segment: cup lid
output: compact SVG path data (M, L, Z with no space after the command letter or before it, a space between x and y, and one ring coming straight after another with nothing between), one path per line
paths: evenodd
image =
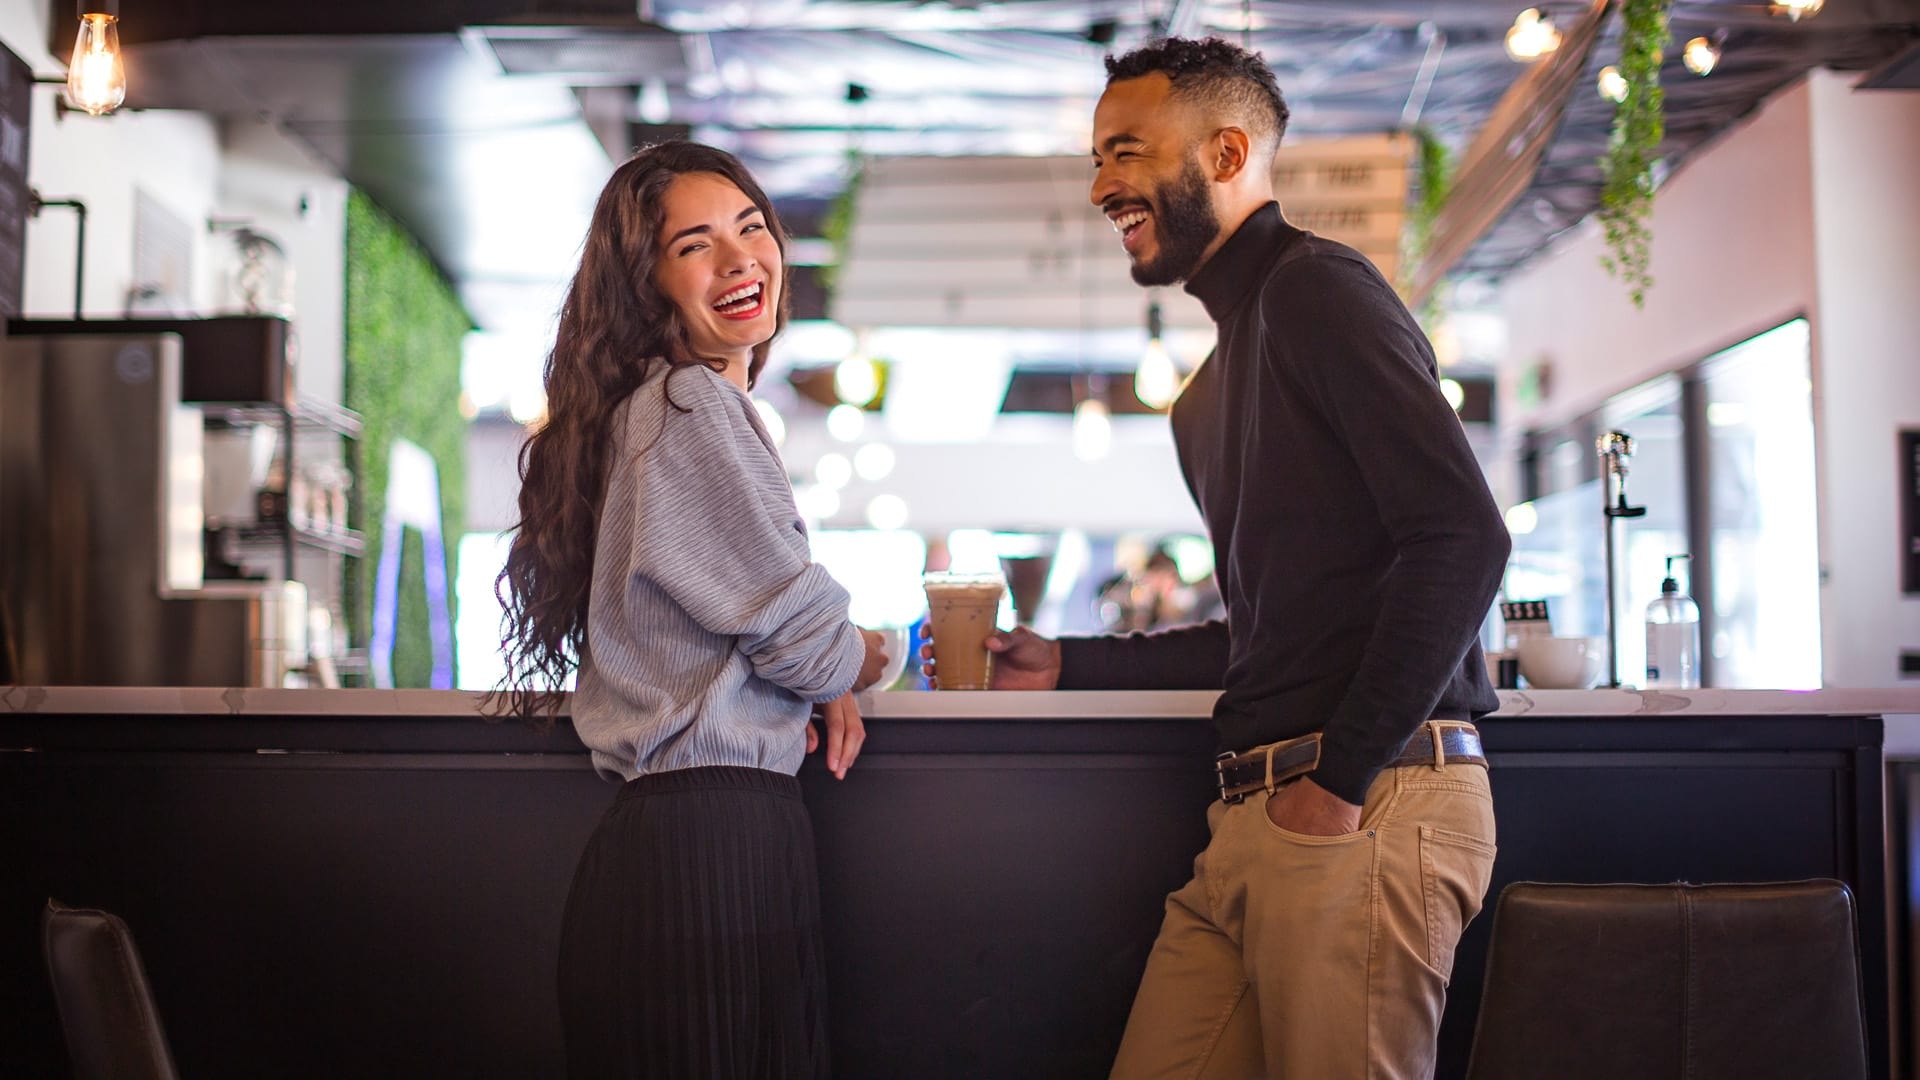
M923 581L927 584L960 585L1004 585L1004 577L996 573L959 573L948 571L928 571L923 576Z

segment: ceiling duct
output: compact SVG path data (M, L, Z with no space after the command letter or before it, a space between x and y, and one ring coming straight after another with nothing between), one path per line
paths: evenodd
M681 35L655 28L547 27L487 26L470 28L463 33L470 45L492 58L504 75L515 76L560 76L575 85L632 83L653 77L673 81L685 79L689 67Z
M1887 90L1894 89L1920 90L1920 41L1916 41L1869 73L1858 85L1857 89Z

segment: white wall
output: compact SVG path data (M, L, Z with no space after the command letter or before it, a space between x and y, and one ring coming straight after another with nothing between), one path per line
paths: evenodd
M301 395L338 403L343 393L344 354L345 220L348 185L315 160L306 148L270 124L249 120L231 120L223 124L218 214L239 220L279 241L294 268L294 322L298 345L296 384Z
M218 136L211 119L194 114L162 112L126 113L100 118L71 113L57 120L54 105L59 85L36 85L32 106L29 182L44 198L78 198L88 209L83 312L106 317L123 312L132 278L133 203L136 183L158 202L191 224L204 221L214 203L218 160ZM69 209L49 209L28 222L23 312L30 316L71 317L74 308L75 216ZM0 40L42 76L64 77L65 70L46 49L48 5L38 0L0 0ZM196 229L193 238L195 267L205 263L206 234ZM204 281L196 281L195 303L204 302Z
M1824 500L1823 555L1828 574L1822 610L1828 684L1866 686L1896 684L1899 649L1920 649L1920 598L1899 595L1897 430L1920 425L1920 92L1852 91L1857 75L1818 72L1810 78L1813 217L1820 317L1814 322L1820 469Z
M98 118L70 112L58 118L54 107L59 85L35 87L28 182L46 198L78 198L88 209L83 311L90 317L117 317L124 311L133 281L134 191L144 192L189 225L192 270L190 294L184 298L196 313L216 312L220 299L215 236L206 228L209 218L246 218L281 242L294 267L301 392L326 400L339 401L341 386L345 183L313 160L297 143L268 125L242 120L226 125L204 114L176 111L125 112ZM70 210L50 208L28 223L23 311L29 316L72 316L76 218ZM39 0L0 0L0 40L43 76L62 76L65 70L45 48L47 5Z
M1895 685L1897 649L1920 647L1920 601L1899 597L1895 503L1896 427L1920 420L1920 166L1920 94L1852 92L1857 76L1818 72L1773 97L1747 120L1698 152L1658 191L1652 220L1654 284L1641 311L1633 308L1623 287L1598 266L1604 243L1596 225L1586 225L1502 286L1500 307L1509 324L1509 351L1499 379L1506 497L1513 497L1511 462L1520 434L1587 413L1615 393L1698 360L1799 314L1810 318L1821 511L1823 654L1829 686ZM1544 360L1551 367L1552 395L1524 409L1515 395L1523 372Z
M53 103L59 87L45 86L35 89L28 183L46 199L75 198L85 203L88 213L83 311L90 317L117 317L124 312L132 285L135 192L139 189L190 226L192 293L184 299L200 310L209 300L207 217L214 212L220 164L218 130L212 119L197 113L152 111L95 118L72 112L57 120ZM74 296L75 216L69 211L50 207L28 222L23 310L28 316L72 317Z
M1653 287L1646 293L1644 310L1633 307L1624 285L1600 268L1605 238L1592 220L1563 238L1552 251L1503 283L1500 308L1509 325L1507 362L1501 367L1499 416L1503 430L1513 432L1549 427L1590 410L1611 395L1709 354L1799 314L1810 314L1815 300L1810 167L1808 160L1809 96L1806 84L1797 84L1769 100L1758 113L1699 152L1658 191L1651 226ZM1522 372L1543 360L1551 365L1552 395L1533 408L1523 408L1514 394Z

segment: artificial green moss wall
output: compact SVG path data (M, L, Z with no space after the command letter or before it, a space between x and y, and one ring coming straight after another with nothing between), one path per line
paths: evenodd
M447 280L412 236L362 192L353 189L348 200L346 228L345 404L363 417L363 432L354 447L353 527L366 532L366 554L350 569L347 601L355 645L364 646L370 639L373 589L380 557L388 458L394 437L404 437L428 450L436 462L440 489L451 623L458 541L464 530L466 422L459 409L462 340L473 324ZM432 654L420 537L409 529L402 548L399 613L393 660L395 686L428 687Z

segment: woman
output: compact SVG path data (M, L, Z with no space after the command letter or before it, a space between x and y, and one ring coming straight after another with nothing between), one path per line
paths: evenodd
M695 143L667 143L645 149L617 169L600 196L547 366L548 417L521 450L521 521L501 577L508 611L506 703L522 717L550 712L565 674L578 668L571 717L597 768L626 782L583 853L567 903L558 973L569 1069L574 1076L811 1077L828 1075L817 879L811 830L794 774L815 743L809 703L825 704L828 769L843 779L865 736L849 691L872 684L884 664L878 640L847 621L847 593L808 558L808 544L777 452L747 394L785 317L784 237L767 197L733 156Z

